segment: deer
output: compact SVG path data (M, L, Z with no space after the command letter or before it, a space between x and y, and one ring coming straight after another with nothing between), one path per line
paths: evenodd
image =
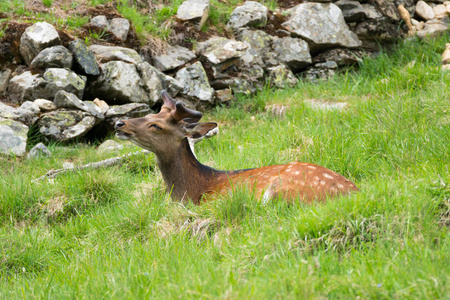
M314 164L295 161L284 165L274 165L251 169L234 170L230 171L217 170L199 162L192 152L187 138L201 138L219 125L214 122L199 123L203 113L185 107L181 101L176 101L169 96L166 91L162 91L161 95L163 103L159 113L146 115L142 117L116 121L114 125L118 139L128 140L141 147L155 154L157 164L160 170L168 192L173 201L191 201L196 204L221 196L230 191L235 187L242 186L251 190L257 199L266 203L279 197L289 202L296 201L309 203L348 194L359 190L354 183L345 177L327 168Z

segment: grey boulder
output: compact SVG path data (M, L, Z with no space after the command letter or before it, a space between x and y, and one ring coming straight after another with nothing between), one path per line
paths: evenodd
M32 25L25 30L21 37L20 42L20 46L19 51L24 60L28 66L34 58L44 49L53 46L61 44L58 33L54 27L48 23L44 22L37 22Z
M50 68L72 68L73 58L72 54L66 47L59 45L57 46L50 47L41 51L30 63L30 67L43 69Z
M19 122L9 119L5 119L0 117L0 153L11 155L15 155L20 156L24 155L26 151L27 138L29 127Z
M289 10L291 15L288 21L282 24L293 35L306 40L309 44L311 51L315 52L322 51L328 48L345 47L352 48L361 46L361 42L358 38L355 33L351 32L346 24L341 10L335 4L303 3Z

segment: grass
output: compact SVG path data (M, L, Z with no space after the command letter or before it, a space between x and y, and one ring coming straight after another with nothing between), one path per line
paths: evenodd
M171 26L173 22L179 6L183 3L183 0L169 1L149 1L147 4L142 1L112 0L92 0L85 2L85 5L94 7L111 3L123 17L129 20L132 24L142 44L145 45L150 37L166 40L171 36L172 32ZM58 8L69 13L69 17L61 18L51 10L47 11L36 12L26 7L24 1L14 0L5 0L0 3L0 12L5 12L8 16L8 20L19 20L23 22L38 21L45 21L55 25L58 29L62 29L72 31L77 31L83 26L89 23L89 17L81 15L78 9L72 11L80 5L75 1L68 3L61 3ZM245 1L239 0L226 1L210 0L210 6L209 19L202 29L204 31L213 28L220 32L224 32L226 24L233 10ZM261 2L272 10L276 8L276 1L271 0ZM44 0L43 3L47 8L54 8L54 0Z
M164 192L164 186L152 155L134 157L119 167L68 174L51 181L36 184L30 181L51 169L59 169L66 160L81 165L137 150L131 144L118 153L100 153L91 145L74 144L64 147L58 144L48 145L54 156L31 161L24 158L0 158L0 298L111 298L115 299L148 298L367 298L447 299L450 292L450 159L450 74L440 71L440 57L449 35L433 40L414 40L401 42L393 49L364 60L357 71L351 70L328 81L315 84L301 82L294 88L286 90L266 90L256 96L239 98L229 107L210 110L203 119L220 122L220 134L197 145L196 152L200 160L221 169L240 169L299 160L323 165L352 179L361 188L359 193L324 203L287 205L282 199L263 205L251 194L239 187L224 198L198 206L172 202ZM341 111L316 110L307 103L308 99L349 103L348 108ZM278 119L263 110L266 104L290 105L286 118Z

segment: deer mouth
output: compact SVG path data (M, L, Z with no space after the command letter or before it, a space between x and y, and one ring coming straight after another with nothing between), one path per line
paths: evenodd
M124 140L128 140L133 136L130 134L126 133L122 131L116 131L115 135L120 139Z

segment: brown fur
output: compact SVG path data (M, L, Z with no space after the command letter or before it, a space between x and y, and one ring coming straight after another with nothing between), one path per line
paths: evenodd
M290 200L298 199L305 202L324 199L359 190L354 183L337 173L324 167L308 163L293 162L286 165L277 165L247 170L229 171L216 170L201 164L192 153L188 143L187 137L200 137L218 125L214 123L194 123L201 118L201 113L185 109L179 102L175 105L169 97L165 94L165 103L159 114L152 114L145 117L126 120L116 122L117 135L123 139L128 139L140 146L155 153L158 165L162 174L168 191L174 200L184 200L189 199L199 204L203 196L207 199L216 197L228 192L232 187L243 185L250 189L265 202L280 196Z

